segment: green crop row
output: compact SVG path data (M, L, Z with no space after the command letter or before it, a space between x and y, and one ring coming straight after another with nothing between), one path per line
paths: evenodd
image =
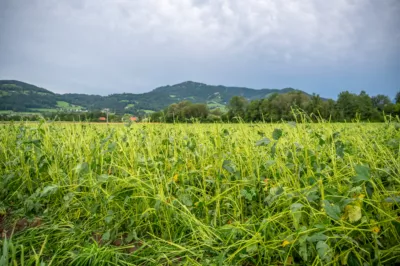
M234 124L144 124L121 125L67 124L43 122L39 124L13 123L0 125L0 265L395 265L400 263L400 130L398 124L390 122L377 124L365 123L332 124L328 123Z

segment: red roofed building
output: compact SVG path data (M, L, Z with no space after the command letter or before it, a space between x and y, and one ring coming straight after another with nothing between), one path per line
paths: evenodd
M99 121L106 121L106 117L99 117Z
M137 122L138 121L138 117L130 117L130 121L135 122Z

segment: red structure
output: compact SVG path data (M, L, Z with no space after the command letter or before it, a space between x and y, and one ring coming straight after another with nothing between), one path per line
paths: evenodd
M138 121L138 117L130 117L130 121L135 122L137 122Z
M99 117L99 121L106 121L106 117Z

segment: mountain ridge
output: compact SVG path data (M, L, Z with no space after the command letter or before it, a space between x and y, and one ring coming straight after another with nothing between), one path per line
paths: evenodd
M283 94L292 91L300 91L292 88L276 89L255 89L244 87L213 85L192 81L185 81L177 84L158 87L148 92L136 94L130 92L110 94L106 96L80 93L68 93L60 94L31 84L16 80L0 80L0 110L8 110L18 112L31 112L38 111L42 112L49 111L73 111L96 110L105 108L109 108L118 113L143 114L161 110L173 103L187 100L196 103L206 103L210 109L219 108L224 109L226 105L233 96L242 96L249 100L265 98L275 93ZM310 95L303 91L299 92Z

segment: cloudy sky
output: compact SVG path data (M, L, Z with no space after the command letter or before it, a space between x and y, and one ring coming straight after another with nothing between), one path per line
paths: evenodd
M394 0L170 0L0 0L0 79L15 79L31 83L60 93L75 92L106 95L111 93L126 92L138 93L152 90L156 87L190 80L212 84L243 86L259 89L292 87L319 94L326 97L336 97L339 91L346 90L358 93L363 89L372 95L381 93L393 96L400 88L400 0Z

